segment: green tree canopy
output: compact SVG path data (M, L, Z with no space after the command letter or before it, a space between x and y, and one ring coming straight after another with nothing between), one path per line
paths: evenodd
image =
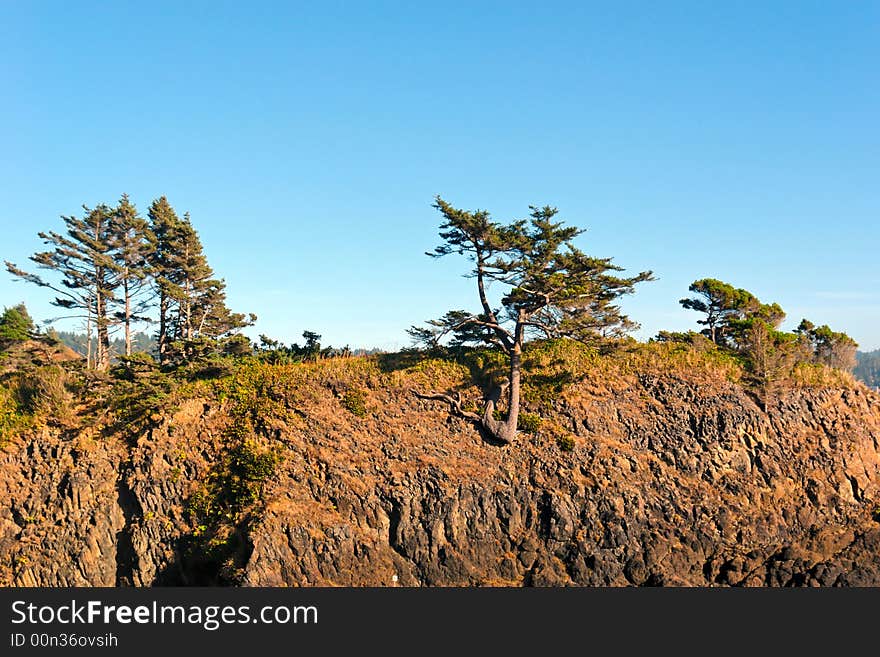
M761 302L750 292L714 278L705 278L694 281L688 289L697 296L681 299L679 302L684 308L702 313L706 316L696 321L707 328L700 331L717 345L735 346L737 335L742 336L743 331L747 330L753 321L759 319L767 323L771 328L776 329L786 317L783 310L777 303L765 304Z
M705 314L705 318L697 320L698 324L707 327L701 332L716 344L723 343L725 333L730 319L741 317L743 309L754 301L754 296L744 289L736 288L729 284L714 278L705 278L694 281L689 287L689 291L697 296L681 299L679 303L686 309L692 310Z
M858 362L856 358L858 343L845 333L833 331L828 325L816 326L807 319L803 319L795 331L805 342L812 354L815 362L846 371L852 371Z
M226 305L225 281L215 277L204 253L201 241L187 213L180 219L164 196L153 202L149 209L150 231L154 238L154 247L150 259L155 290L159 300L159 322L158 345L160 360L166 360L171 344L205 338L216 339L228 336L237 330L252 323L257 318L233 312Z
M7 270L18 279L52 290L57 294L52 304L71 312L68 316L86 320L89 334L94 323L97 335L95 366L99 369L108 369L110 362L110 326L114 322L109 309L115 300L115 291L119 285L119 268L113 257L113 210L103 203L93 209L83 206L83 217L62 216L67 233L39 232L39 237L52 249L34 254L30 259L40 268L61 275L60 285L38 275L22 270L13 263L6 262Z
M463 255L474 264L467 276L476 280L479 311L453 310L424 326L410 328L410 336L424 344L435 345L448 338L455 344L485 345L499 350L509 358L510 367L506 385L491 391L482 415L465 412L457 401L448 395L433 393L427 396L449 402L457 413L476 421L496 440L505 444L513 441L517 428L523 345L529 337L565 338L594 343L608 337L617 337L636 326L621 310L616 300L634 291L635 284L652 279L651 272L643 272L631 277L617 276L623 269L609 259L589 256L572 243L583 231L556 221L557 208L531 206L529 218L505 224L494 222L486 210L468 211L455 208L438 196L433 206L444 216L439 235L445 241L428 256ZM494 419L494 411L505 387L507 391L508 413L505 420ZM503 289L498 305L491 303L487 290L491 283Z
M22 303L10 308L5 308L0 318L0 345L6 345L11 343L22 342L32 337L35 332L35 326L24 304Z

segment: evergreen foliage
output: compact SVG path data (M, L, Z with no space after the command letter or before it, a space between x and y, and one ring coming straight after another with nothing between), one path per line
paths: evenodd
M750 292L715 279L707 278L695 281L688 289L697 296L680 300L682 307L700 312L706 316L697 323L706 327L700 332L712 341L717 347L736 354L744 360L754 381L761 386L771 385L792 377L798 365L811 364L827 366L838 370L851 371L856 363L856 342L845 333L835 332L826 325L817 327L805 318L793 333L778 329L786 315L778 303L765 304ZM694 333L680 334L661 331L656 340L694 343Z
M114 208L102 204L93 209L84 206L83 218L63 217L66 233L47 232L38 234L51 248L30 258L38 267L53 272L60 282L25 271L9 261L6 269L16 278L54 291L56 296L52 303L71 312L66 316L85 320L86 338L82 341L88 366L100 370L108 370L115 352L130 356L136 351L134 325L154 322L150 312L155 301L158 309L157 351L161 363L188 361L190 354L203 352L202 341L226 339L239 329L252 323L257 318L233 312L226 305L225 282L217 278L208 263L199 237L187 214L180 218L164 196L152 202L147 219L142 218L126 194ZM124 331L122 349L113 349L111 329L121 325Z
M558 210L550 206L530 207L530 218L505 224L494 222L486 210L468 211L455 208L438 196L434 206L444 216L439 235L445 241L428 256L441 257L453 254L464 256L475 265L468 275L476 280L480 311L453 310L421 327L412 327L409 332L416 342L435 349L444 339L451 337L450 345L485 345L504 353L509 359L508 379L490 393L482 415L464 411L455 399L437 393L428 396L449 401L457 413L479 422L485 431L501 443L510 443L516 436L519 412L523 345L529 337L564 338L595 344L611 338L619 338L638 326L624 315L616 301L622 296L633 292L636 284L653 279L649 271L630 277L621 277L616 274L624 270L609 259L589 256L572 244L583 231L554 220ZM506 288L499 305L493 305L487 294L488 285L493 283ZM505 387L507 391L507 417L499 420L493 414Z
M22 342L35 336L35 326L24 304L22 303L10 308L5 308L3 313L0 317L0 348L12 343L18 342Z
M147 222L139 214L136 208L130 201L127 195L123 194L112 216L111 241L112 255L118 271L119 285L121 290L120 307L114 314L114 320L124 326L124 355L131 356L132 348L132 323L150 321L146 314L150 306L149 290L150 258L155 246L155 238L149 229Z
M61 278L60 283L54 283L37 274L30 273L7 261L7 270L16 278L56 292L52 304L73 314L66 316L80 318L86 321L89 333L93 324L97 337L97 349L94 362L96 369L106 370L110 363L109 332L112 319L109 308L115 299L115 291L119 284L118 267L112 256L113 232L113 211L109 206L102 204L93 209L83 206L83 217L62 216L66 229L65 235L52 231L37 234L51 250L39 252L29 258L40 268L57 273Z
M829 326L825 325L817 327L807 319L803 319L795 331L806 343L808 348L812 353L814 362L850 372L856 367L857 361L856 356L858 345L852 338L845 333L833 331Z
M257 317L232 312L226 305L225 282L215 277L204 253L201 241L187 214L179 218L164 196L153 202L149 214L156 247L153 256L154 279L159 303L159 331L158 340L160 361L164 362L172 356L186 360L187 343L201 338L216 339L227 337L237 330L253 323Z

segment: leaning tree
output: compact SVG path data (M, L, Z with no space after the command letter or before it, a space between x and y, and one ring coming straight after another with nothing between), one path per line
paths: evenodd
M62 216L67 230L64 235L53 231L37 233L50 250L36 253L30 258L39 268L52 271L61 278L60 283L54 283L37 274L28 272L7 261L6 270L16 278L52 290L57 295L51 303L74 314L67 316L85 319L87 330L87 362L91 362L91 327L94 322L97 336L95 366L99 371L108 369L111 361L110 340L110 328L113 323L110 307L116 301L115 292L119 285L119 268L113 257L113 210L103 203L93 209L83 206L84 217Z
M446 401L455 414L475 422L492 438L502 444L511 444L516 434L519 413L523 347L528 340L534 338L565 338L591 343L620 335L637 326L623 314L616 302L620 296L633 292L636 283L652 280L651 272L642 272L629 278L614 275L624 270L607 258L590 257L571 243L583 230L553 221L557 208L530 206L530 219L504 224L494 222L487 211L467 211L455 208L438 196L433 205L444 215L439 234L445 242L427 255L437 258L453 254L466 256L473 264L473 269L465 275L476 280L480 311L453 310L423 327L413 327L408 332L417 342L436 346L448 339L455 345L480 345L499 350L509 359L506 381L488 390L482 414L464 410L460 396L436 392L413 391L418 397ZM495 417L496 408L506 391L507 415L500 420ZM500 300L493 306L489 288L493 283L502 286Z

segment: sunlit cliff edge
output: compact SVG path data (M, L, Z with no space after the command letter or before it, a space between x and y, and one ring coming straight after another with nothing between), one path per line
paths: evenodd
M0 584L17 586L214 585L304 586L619 585L880 585L880 396L843 375L814 376L760 393L744 384L736 365L712 355L658 344L607 357L573 346L552 344L534 348L526 357L522 429L513 445L500 447L483 438L474 424L451 415L447 404L415 397L413 390L459 391L465 403L478 404L496 365L481 351L457 359L405 354L335 359L288 365L257 363L162 389L143 373L124 383L90 383L96 397L71 400L71 415L26 423L8 437L0 455Z

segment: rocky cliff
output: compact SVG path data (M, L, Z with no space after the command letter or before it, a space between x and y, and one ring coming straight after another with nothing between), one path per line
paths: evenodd
M863 387L794 387L759 398L735 382L711 374L682 370L580 378L547 397L527 399L526 408L542 417L541 426L506 449L485 443L471 424L450 416L444 404L415 398L411 387L454 384L455 368L384 368L374 360L354 359L340 363L275 368L257 393L285 411L258 425L252 440L280 455L278 465L262 487L259 499L229 522L220 557L199 555L218 546L202 540L189 512L193 496L216 469L231 420L231 399L206 387L187 393L135 430L43 429L10 441L0 455L0 581L15 585L131 585L233 583L248 585L880 585L880 396ZM479 397L479 388L458 382L466 397ZM357 390L362 404L353 409L346 391Z

